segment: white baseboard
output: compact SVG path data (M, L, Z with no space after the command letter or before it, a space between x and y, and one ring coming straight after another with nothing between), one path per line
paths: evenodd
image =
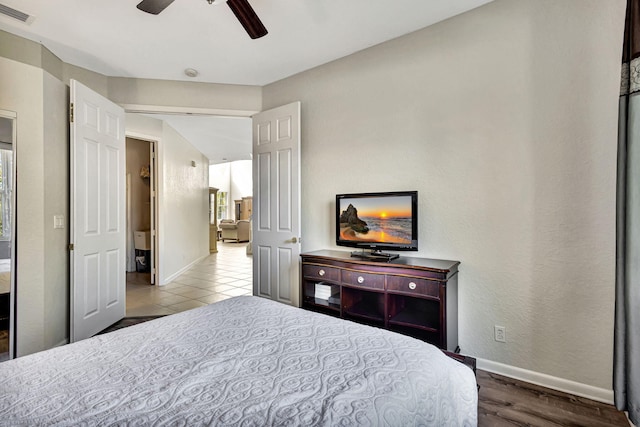
M178 277L183 273L188 270L193 266L201 261L205 258L209 256L209 254L207 254L202 256L186 266L181 269L177 272L169 276L164 279L160 286L162 286L168 284L172 281Z
M613 405L614 401L613 390L604 389L549 375L512 366L488 360L476 358L477 369L484 370L552 389L597 401Z

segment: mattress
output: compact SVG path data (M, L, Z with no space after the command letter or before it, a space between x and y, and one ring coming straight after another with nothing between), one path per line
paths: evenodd
M477 424L477 388L474 374L468 367L446 356L434 346L400 334L292 307L257 297L243 296L158 319L0 364L0 425L23 426L48 425L63 426L90 425L189 426L212 425L221 426L310 425L399 426L421 425L442 426L473 426Z

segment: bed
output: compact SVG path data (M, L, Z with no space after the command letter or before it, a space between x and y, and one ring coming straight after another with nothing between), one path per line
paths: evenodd
M410 337L288 306L258 297L244 296L226 300L200 308L161 318L0 364L0 425L22 426L131 425L239 426L304 425L473 426L477 424L477 388L473 371L463 364L448 357L435 347Z

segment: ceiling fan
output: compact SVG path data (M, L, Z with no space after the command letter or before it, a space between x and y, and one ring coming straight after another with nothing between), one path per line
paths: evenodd
M226 0L226 2L241 24L252 39L256 39L265 36L268 32L255 12L247 0ZM143 0L136 7L145 12L156 15L163 11L167 7L175 0ZM225 0L207 0L209 4L220 3Z

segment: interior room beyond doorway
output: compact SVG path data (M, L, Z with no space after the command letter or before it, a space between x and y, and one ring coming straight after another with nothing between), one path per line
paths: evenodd
M127 306L126 317L164 315L171 314L199 307L232 297L252 294L252 256L246 253L247 243L218 242L218 252L208 256L165 286L150 286L145 283L144 273L127 273Z
M136 272L141 274L136 276L135 283L153 284L152 275L153 246L151 240L153 226L154 206L152 194L154 181L153 152L154 147L152 142L126 137L126 144L127 203L127 216L126 269L128 273Z
M219 218L235 220L242 218L246 221L250 220L251 212L247 207L252 195L252 120L247 117L227 117L217 116L143 113L144 116L162 121L190 143L209 160L209 186L220 190L216 194L213 212L214 221L213 230L217 230ZM157 287L149 286L149 273L138 270L136 264L127 263L127 316L143 316L169 314L202 305L232 296L252 293L252 272L250 242L246 241L216 240L218 253L214 253L166 285ZM145 230L146 222L138 226L133 225L130 231ZM135 181L135 165L131 165L131 182ZM240 217L236 218L237 202L241 202ZM159 197L162 198L163 182L159 182ZM164 145L162 139L158 144L162 156ZM134 263L139 254L134 253L133 257ZM164 229L157 229L160 236ZM128 261L132 253L128 249ZM176 289L190 287L196 289Z

